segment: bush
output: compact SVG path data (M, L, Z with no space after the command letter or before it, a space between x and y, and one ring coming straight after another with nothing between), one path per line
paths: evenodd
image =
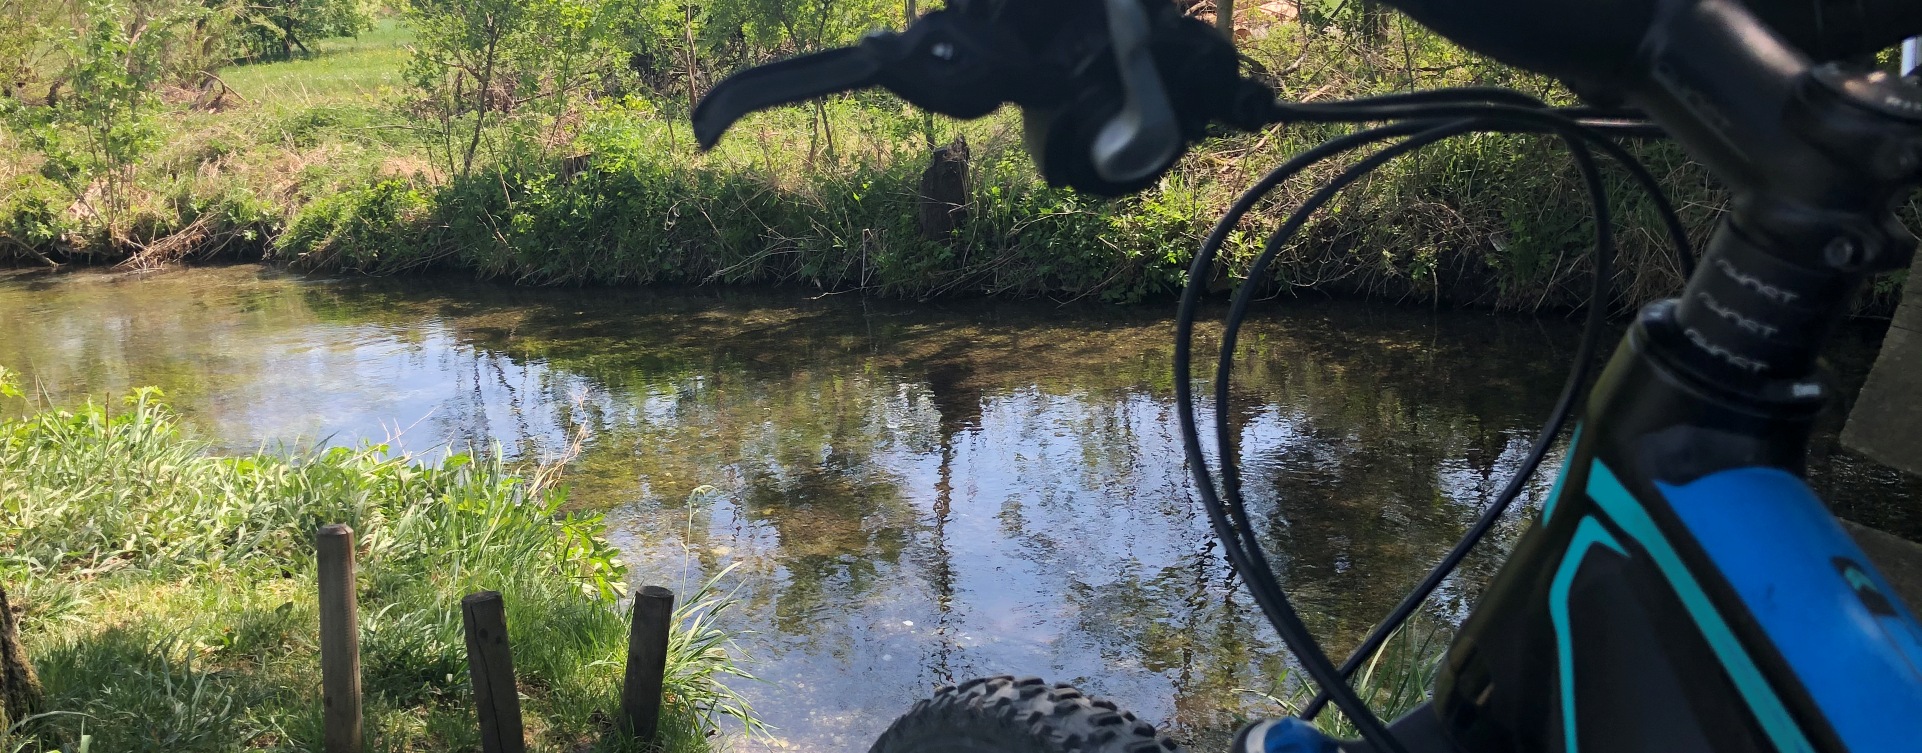
M64 210L70 197L59 185L38 176L24 175L15 180L0 191L0 222L0 263L14 264L38 262L45 259L40 250L52 247L73 230Z
M348 190L314 200L300 209L275 243L277 252L307 267L325 267L364 271L386 271L407 263L421 246L419 223L431 205L429 197L405 181L385 180L363 189Z

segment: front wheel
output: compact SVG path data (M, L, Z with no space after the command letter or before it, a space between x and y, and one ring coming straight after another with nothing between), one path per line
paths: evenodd
M1179 746L1153 725L1137 719L1132 713L1119 710L1113 702L1090 698L1064 683L1051 686L1037 677L1017 679L1006 675L974 680L939 690L933 698L921 701L889 727L869 750L875 753L1177 753Z

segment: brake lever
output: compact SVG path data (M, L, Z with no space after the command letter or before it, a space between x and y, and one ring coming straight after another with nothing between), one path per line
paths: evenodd
M867 34L857 46L825 51L752 68L729 77L703 97L692 114L695 133L702 150L711 149L731 125L750 113L767 108L875 86L883 87L920 109L962 119L984 117L1005 102L1025 99L1038 88L1022 74L1030 69L1027 51L1014 36L979 17L943 10L925 15L902 34L882 29Z
M716 85L692 113L697 141L704 150L713 147L729 127L751 111L869 87L883 87L920 109L962 119L979 118L1010 102L1022 109L1025 143L1047 182L1102 196L1127 195L1154 183L1214 121L1249 131L1272 121L1274 91L1239 74L1239 59L1231 43L1209 25L1180 13L1168 0L1047 0L1043 2L951 1L948 8L925 15L903 32L875 31L852 47L812 54L739 72Z

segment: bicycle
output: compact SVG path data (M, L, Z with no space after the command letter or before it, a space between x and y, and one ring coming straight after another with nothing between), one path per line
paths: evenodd
M1181 302L1175 367L1179 416L1197 492L1236 572L1322 693L1295 718L1259 722L1240 731L1236 751L1824 751L1922 750L1922 627L1800 478L1813 418L1830 393L1817 353L1869 276L1905 267L1917 242L1896 220L1896 207L1922 182L1922 87L1896 76L1824 62L1879 51L1922 31L1922 4L1913 0L1390 0L1416 20L1479 53L1560 79L1598 107L1554 108L1518 92L1475 88L1419 92L1328 104L1286 103L1242 73L1231 43L1162 0L955 1L898 33L876 32L855 46L745 70L716 87L692 113L698 140L709 148L735 119L757 109L878 84L927 111L974 119L1007 102L1022 108L1027 146L1049 182L1112 197L1147 187L1214 124L1250 131L1281 122L1381 123L1303 153L1264 177L1230 209L1196 255ZM1203 454L1191 378L1193 321L1223 239L1263 196L1310 164L1385 143L1311 197L1276 231L1247 274L1258 281L1283 245L1334 192L1387 161L1455 134L1488 130L1547 134L1565 142L1590 191L1596 215L1595 285L1576 362L1554 411L1517 475L1451 551L1339 668L1320 649L1277 584L1241 498L1227 403L1236 335L1258 285L1241 285L1229 309L1213 386L1219 479ZM872 751L1176 751L1157 727L1067 687L1002 675L943 689L894 722ZM1522 537L1449 646L1428 703L1389 723L1374 716L1346 681L1498 521L1579 409L1565 462L1536 524ZM1582 404L1604 312L1613 239L1596 154L1622 165L1657 202L1688 281L1681 296L1644 307ZM1698 262L1658 183L1615 138L1672 136L1729 186L1735 201ZM1336 742L1307 723L1329 702L1354 722L1361 739Z

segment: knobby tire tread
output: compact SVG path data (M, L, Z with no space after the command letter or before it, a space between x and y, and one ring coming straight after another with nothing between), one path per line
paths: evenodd
M1001 674L939 689L932 698L919 701L910 711L895 721L870 748L871 753L1180 753L1178 744L1155 726L1117 708L1114 702L1091 698L1065 683L1050 685L1038 677L1017 678Z

